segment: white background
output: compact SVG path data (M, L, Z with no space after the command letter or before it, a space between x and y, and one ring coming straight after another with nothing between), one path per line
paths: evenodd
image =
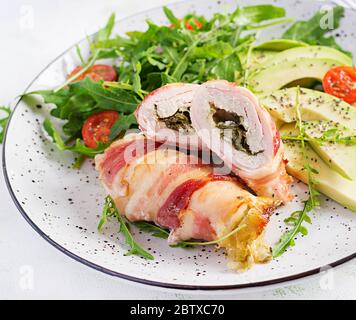
M0 176L0 298L5 299L65 299L180 299L201 298L214 299L218 297L236 299L320 299L356 298L356 260L320 276L294 283L284 288L262 289L255 291L231 293L227 296L213 294L200 296L196 296L197 293L176 293L168 290L139 286L99 273L71 259L58 251L41 238L24 220L13 204L5 186L2 174ZM50 0L13 0L9 1L1 0L0 7L0 37L1 41L0 60L1 79L0 104L11 104L16 96L20 94L34 77L50 62L67 48L87 34L91 34L103 25L111 12L116 11L118 19L146 9L169 3L172 0Z

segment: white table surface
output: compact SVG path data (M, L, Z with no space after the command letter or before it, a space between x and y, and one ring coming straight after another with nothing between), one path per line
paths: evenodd
M0 182L0 298L5 299L166 299L191 299L196 298L213 299L219 298L235 299L356 299L356 261L352 261L326 274L292 284L283 288L267 288L246 292L229 293L228 295L202 294L192 292L180 293L133 284L95 271L75 261L58 251L39 236L25 221L15 207L8 193L1 172ZM171 0L102 0L98 1L78 0L12 0L1 3L0 16L0 37L2 41L0 53L1 83L0 104L10 104L16 96L21 93L33 78L55 57L86 34L91 34L104 24L111 11L116 11L118 19L143 10L172 2Z

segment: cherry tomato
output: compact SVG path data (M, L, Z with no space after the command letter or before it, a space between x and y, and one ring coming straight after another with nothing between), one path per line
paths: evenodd
M102 80L107 81L116 81L117 79L117 74L114 68L111 66L99 64L97 64L87 68L89 69L77 77L74 81L77 81L82 80L86 77L89 77L91 80L96 81ZM72 77L82 69L82 66L77 66L68 76L68 78Z
M348 66L340 66L330 69L324 76L322 84L325 91L326 92L347 102L351 104L356 102L356 68Z
M89 117L85 122L82 129L82 135L85 143L87 147L92 148L98 147L98 142L107 143L109 142L109 137L111 128L119 117L118 113L114 111L104 111L95 114Z
M196 18L192 19L189 19L189 20L185 22L185 25L186 29L190 30L194 30L194 26L197 29L201 29L203 26L203 24Z
M191 18L185 22L185 28L192 31L194 28L195 27L196 29L200 29L204 26L203 25L197 18ZM175 24L171 24L170 27L171 28L176 28L177 26ZM194 26L193 28L193 24Z

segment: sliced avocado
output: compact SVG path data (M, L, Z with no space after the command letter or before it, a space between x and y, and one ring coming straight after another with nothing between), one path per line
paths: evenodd
M267 60L271 59L277 54L276 51L266 50L254 50L252 51L251 60L252 64L256 64L260 65L267 61Z
M337 202L353 211L356 211L356 180L351 181L341 176L335 171L330 169L327 165L307 143L305 150L308 158L311 163L312 167L316 169L318 173L314 175L317 182L316 189ZM304 161L301 143L297 141L284 141L285 156L288 161L287 168L288 173L307 184L308 177L304 167ZM297 135L298 133L295 128L294 124L285 124L280 130L281 135Z
M271 66L253 73L249 79L249 86L258 94L267 94L282 88L288 84L294 81L305 78L312 78L321 81L328 70L336 66L341 65L337 60L327 59L306 58L302 58L291 61L286 61L279 64Z
M295 87L300 86L298 87L308 88L312 88L317 82L315 79L311 78L302 78L304 79L299 79L290 83L289 82L286 86L285 84L285 88Z
M249 67L254 70L258 68L263 63L270 59L278 53L276 51L266 50L252 50L249 63ZM241 54L239 57L242 64L245 65L247 62L247 54Z
M302 120L306 121L315 120L331 120L337 122L346 127L356 132L356 108L341 100L326 93L304 88L300 88L299 103L300 111L301 109ZM286 88L275 92L260 99L261 105L276 119L289 123L296 121L296 116L295 109L297 88Z
M309 143L313 149L327 164L330 168L336 171L347 179L352 180L356 180L356 166L354 162L356 158L356 146L341 144L333 142L325 142L321 144L317 143L314 141L310 141ZM335 129L340 138L355 136L354 132L335 122L331 121L320 120L318 121L307 121L302 123L307 137L314 138L320 138L328 134L332 134Z
M287 61L291 61L296 59L305 58L329 59L337 61L341 65L345 65L352 66L352 59L348 56L342 52L336 49L330 47L320 46L310 46L306 47L298 47L282 51L272 57L266 61L261 65L261 68L265 68L269 67L273 65L278 65Z
M309 45L307 43L293 40L285 39L274 39L261 43L254 48L258 49L280 51L286 50L297 47L305 47Z

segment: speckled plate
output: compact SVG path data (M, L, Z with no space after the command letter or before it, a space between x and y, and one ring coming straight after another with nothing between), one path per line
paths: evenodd
M136 256L127 257L122 254L126 251L121 235L117 234L118 224L112 220L101 234L96 230L105 194L98 180L92 162L87 162L81 171L72 170L73 155L65 152L58 152L51 142L46 140L41 129L41 123L48 110L47 106L38 107L41 101L34 99L28 101L20 101L17 105L7 130L3 154L4 174L11 194L18 208L24 217L38 233L63 253L86 265L111 275L146 284L170 288L212 290L239 289L280 283L318 273L324 266L335 266L356 257L356 215L332 201L323 197L321 209L312 215L313 223L309 228L309 236L298 239L297 246L269 264L256 266L247 272L239 274L229 271L226 267L226 260L221 252L215 252L213 246L187 250L169 248L164 240L152 238L133 229L136 239L155 256L155 261L147 261ZM60 56L36 77L27 90L52 88L62 83L70 70L79 63L73 47ZM296 181L292 189L298 196L294 202L286 207L280 208L272 218L267 230L267 240L273 245L284 230L283 218L302 205L301 201L306 198L306 186ZM190 11L196 11L207 16L219 11L233 10L237 1L194 0L170 5L179 17ZM129 30L145 28L145 20L149 18L158 23L167 23L161 9L159 8L125 19L117 24L117 32L123 33ZM272 1L286 8L290 17L306 18L320 8L320 2L285 1ZM356 12L348 11L342 25L338 41L349 50L356 52L354 45L356 40L355 30ZM281 33L281 26L268 29L268 34L262 32L262 40ZM263 1L239 0L240 5L263 3ZM88 50L86 40L79 43L85 53Z

